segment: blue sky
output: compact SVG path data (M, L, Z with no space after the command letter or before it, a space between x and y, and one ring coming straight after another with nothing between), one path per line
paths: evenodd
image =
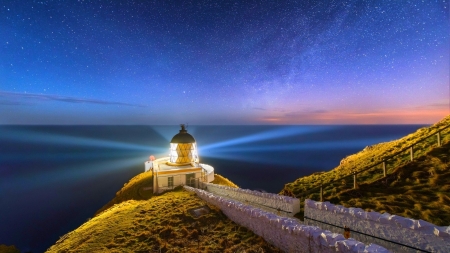
M424 1L244 1L247 3L222 1L101 1L22 1L20 5L13 1L1 1L0 7L0 124L177 124L181 122L192 124L382 124L433 123L450 113L449 96L449 0Z

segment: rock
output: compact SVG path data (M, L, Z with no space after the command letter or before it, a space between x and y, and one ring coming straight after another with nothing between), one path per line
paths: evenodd
M373 149L373 146L369 145L370 146L366 146L363 150L364 151L368 151Z
M366 247L363 252L366 253L387 253L391 252L386 249L376 244L371 244L367 246Z

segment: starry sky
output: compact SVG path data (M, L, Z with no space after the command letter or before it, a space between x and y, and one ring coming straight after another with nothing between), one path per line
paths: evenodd
M143 124L158 125L183 123L196 124L391 124L434 123L450 113L449 68L449 0L402 0L256 1L132 1L76 0L58 1L18 1L0 0L0 124Z

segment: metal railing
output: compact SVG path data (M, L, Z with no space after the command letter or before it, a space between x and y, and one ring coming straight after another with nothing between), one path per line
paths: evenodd
M353 176L353 188L357 188L357 175L363 172L375 169L382 164L383 172L383 177L386 178L387 174L386 166L388 161L399 156L405 152L409 150L410 156L410 161L414 161L414 146L418 144L423 142L432 136L436 135L437 139L437 147L442 146L442 135L444 130L450 128L450 125L447 125L426 136L422 138L410 145L395 153L382 158L381 161L357 171L355 171L350 174L328 182L319 186L314 187L308 190L301 193L295 195L296 198L305 199L309 195L320 191L320 201L324 200L323 196L324 194L324 187L330 186L330 185L346 179ZM400 163L395 166L401 165ZM445 134L449 134L448 132Z

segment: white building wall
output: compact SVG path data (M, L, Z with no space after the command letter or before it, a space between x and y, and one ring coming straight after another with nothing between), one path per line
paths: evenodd
M154 176L154 185L157 185L157 188L154 187L154 193L160 193L167 190L170 190L178 186L183 185L187 185L186 179L186 175L189 174L193 174L195 175L195 179L192 183L196 182L195 183L197 187L198 182L199 178L201 182L202 171L196 172L180 174L167 174ZM169 177L173 177L173 187L169 187L168 183L168 179Z
M214 173L211 173L207 175L207 181L208 183L214 181L215 178Z
M163 164L169 161L169 157L165 157L154 160L156 161L145 161L145 171L148 171L154 168L153 186L153 193L160 193L166 190L169 190L167 176L173 176L174 180L174 187L181 185L187 185L186 179L186 175L191 173L185 173L177 174L176 170L173 171L173 175L168 174L158 175L159 169L159 164ZM203 180L204 173L206 173L206 181L210 182L214 180L214 169L212 166L205 164L198 164L202 169L202 171L194 172L195 174L196 183ZM172 187L169 188L172 189Z
M307 199L305 202L305 216L313 219L343 227L344 225L356 231L404 244L428 251L446 253L450 252L450 226L440 227L422 220L416 220L386 213L382 214L377 212L367 212L359 208L348 208L338 205L334 205L328 202L318 202ZM398 252L408 252L407 248L396 246L387 242L385 245ZM363 241L371 238L362 236L355 232L351 236Z
M214 168L211 166L207 164L199 164L202 168L206 174L206 180L208 183L213 181L214 179Z
M158 179L158 187L160 188L164 188L168 186L168 181L167 176L159 176Z
M250 229L256 234L263 237L265 240L285 252L293 253L300 252L326 253L337 252L349 252L354 253L358 252L375 253L385 253L390 252L377 244L366 245L353 239L346 240L342 235L323 230L317 227L304 225L299 220L290 218L282 217L276 215L233 200L226 199L208 192L190 187L186 186L184 188L189 191L194 192L202 199L211 204L219 207L226 216L235 222Z
M153 162L151 161L146 161L145 164L145 172L151 171L151 170L153 167Z
M182 180L182 175L174 175L173 178L174 186L178 186L179 185L184 184Z

